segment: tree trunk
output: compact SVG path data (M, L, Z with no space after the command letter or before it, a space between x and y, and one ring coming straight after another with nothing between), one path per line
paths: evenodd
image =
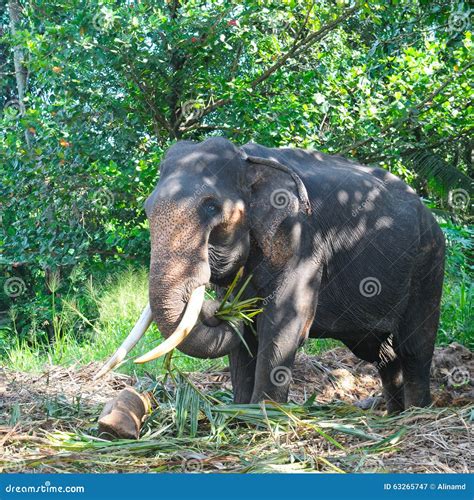
M19 109L21 116L25 116L26 108L24 102L25 95L27 90L28 70L25 64L25 54L21 46L15 45L13 48L13 53L15 76L17 88ZM8 9L10 20L10 26L11 34L15 36L21 21L21 7L18 0L8 0ZM27 149L32 160L36 161L36 156L32 147L32 134L26 127L25 134L25 140L27 145ZM50 204L45 211L46 217L49 223L54 222L54 208ZM45 284L47 289L51 278L53 270L48 266L44 268L45 276ZM54 338L53 327L54 321L54 317L48 328L48 336L51 342ZM45 182L44 186L46 197L50 192L50 187Z
M13 55L18 98L19 107L21 115L25 115L25 108L24 101L27 85L28 71L24 63L24 54L23 49L19 46L13 46ZM20 5L17 0L9 0L8 4L8 8L10 20L10 27L12 35L15 36L20 23L21 9ZM25 137L28 148L31 149L31 133L27 130L25 130Z

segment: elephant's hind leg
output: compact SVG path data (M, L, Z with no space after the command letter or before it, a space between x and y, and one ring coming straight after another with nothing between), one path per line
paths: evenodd
M440 258L440 253L444 254L441 249L425 261L426 265L419 266L412 280L407 310L400 324L397 339L396 351L402 366L404 386L404 398L405 408L412 406L422 407L431 404L430 385L430 369L438 326L444 269L443 258Z
M391 334L386 340L381 343L378 352L378 359L377 366L382 382L384 398L385 398L388 414L395 414L404 410L404 393L402 367L400 360L395 352L393 345L394 338Z
M344 340L345 345L359 358L376 365L382 381L383 392L389 414L398 413L404 409L404 398L402 369L400 361L395 352L392 345L393 340L393 336L391 335L382 340L383 334L376 335L372 332L368 332L362 341ZM370 398L361 402L356 405L364 409L367 407L366 402L374 398Z
M395 414L404 410L404 391L401 361L396 357L386 362L383 362L378 365L378 369L382 382L384 398L385 398L388 414Z

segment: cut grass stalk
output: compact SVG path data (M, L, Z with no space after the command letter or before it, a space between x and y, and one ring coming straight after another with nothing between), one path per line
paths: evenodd
M248 298L244 300L240 300L244 292L252 278L252 275L249 275L233 298L229 300L243 274L243 267L237 273L230 286L229 286L215 315L218 318L228 323L237 334L251 356L252 353L241 333L239 327L242 323L249 327L256 336L256 332L253 326L253 318L262 312L264 308L259 308L258 303L263 299L259 297Z

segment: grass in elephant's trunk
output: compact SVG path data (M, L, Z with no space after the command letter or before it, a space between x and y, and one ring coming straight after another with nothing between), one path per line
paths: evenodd
M236 275L226 292L218 309L215 314L216 317L227 322L240 337L250 354L250 350L239 330L239 324L242 323L249 326L256 336L256 332L253 326L253 318L263 311L263 308L258 307L259 302L263 300L261 297L254 297L243 300L240 300L253 275L248 276L233 298L230 298L242 277L243 271L242 267Z

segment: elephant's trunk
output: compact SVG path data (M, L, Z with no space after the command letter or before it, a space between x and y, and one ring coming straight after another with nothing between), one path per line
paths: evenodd
M206 261L190 265L186 258L186 265L193 268L194 273L190 273L183 284L183 279L172 275L185 264L179 265L175 261L172 266L161 261L160 264L152 263L150 270L150 304L153 318L161 332L167 340L163 344L170 343L171 348L176 347L182 352L190 356L200 358L215 358L227 355L241 342L239 336L228 323L220 320L213 315L221 302L214 300L207 300L203 303L194 328L179 335L186 317L190 315L189 310L191 304L187 301L209 281L210 270ZM158 346L156 351L160 356L166 352ZM180 341L176 346L171 337L175 338ZM144 362L157 356L141 360Z
M188 203L176 203L159 200L156 204L150 219L151 249L149 287L149 297L153 319L166 340L176 331L187 311L188 301L195 290L206 285L210 281L211 273L209 264L208 243L210 228L205 231L200 223L200 215L193 200ZM217 301L205 300L195 326L177 347L182 353L199 358L215 358L225 356L239 344L240 338L227 322L222 322L213 316L219 304Z
M95 379L101 377L123 361L128 353L145 333L153 318L159 327L166 340L156 348L139 358L135 362L142 363L158 358L176 347L182 352L190 356L200 358L215 358L227 355L239 344L240 340L239 336L228 323L220 320L213 315L221 303L216 300L204 300L204 285L199 286L191 292L189 302L181 300L176 292L179 288L174 289L170 286L167 291L156 282L156 277L162 275L153 273L153 265L150 275L150 300L133 329L115 353L103 366L95 376ZM162 290L161 294L156 290Z
M100 371L98 376L102 375L121 362L144 333L153 319L166 340L150 353L136 360L141 363L159 357L175 347L189 356L200 358L215 358L227 355L240 343L240 337L227 322L221 321L213 315L221 302L214 300L204 300L204 286L209 282L211 274L208 257L208 232L203 232L194 221L198 219L198 215L192 213L193 207L162 202L158 210L155 206L155 212L150 221L151 245L151 260L149 284L149 300L150 308L146 308L137 324L119 349Z

